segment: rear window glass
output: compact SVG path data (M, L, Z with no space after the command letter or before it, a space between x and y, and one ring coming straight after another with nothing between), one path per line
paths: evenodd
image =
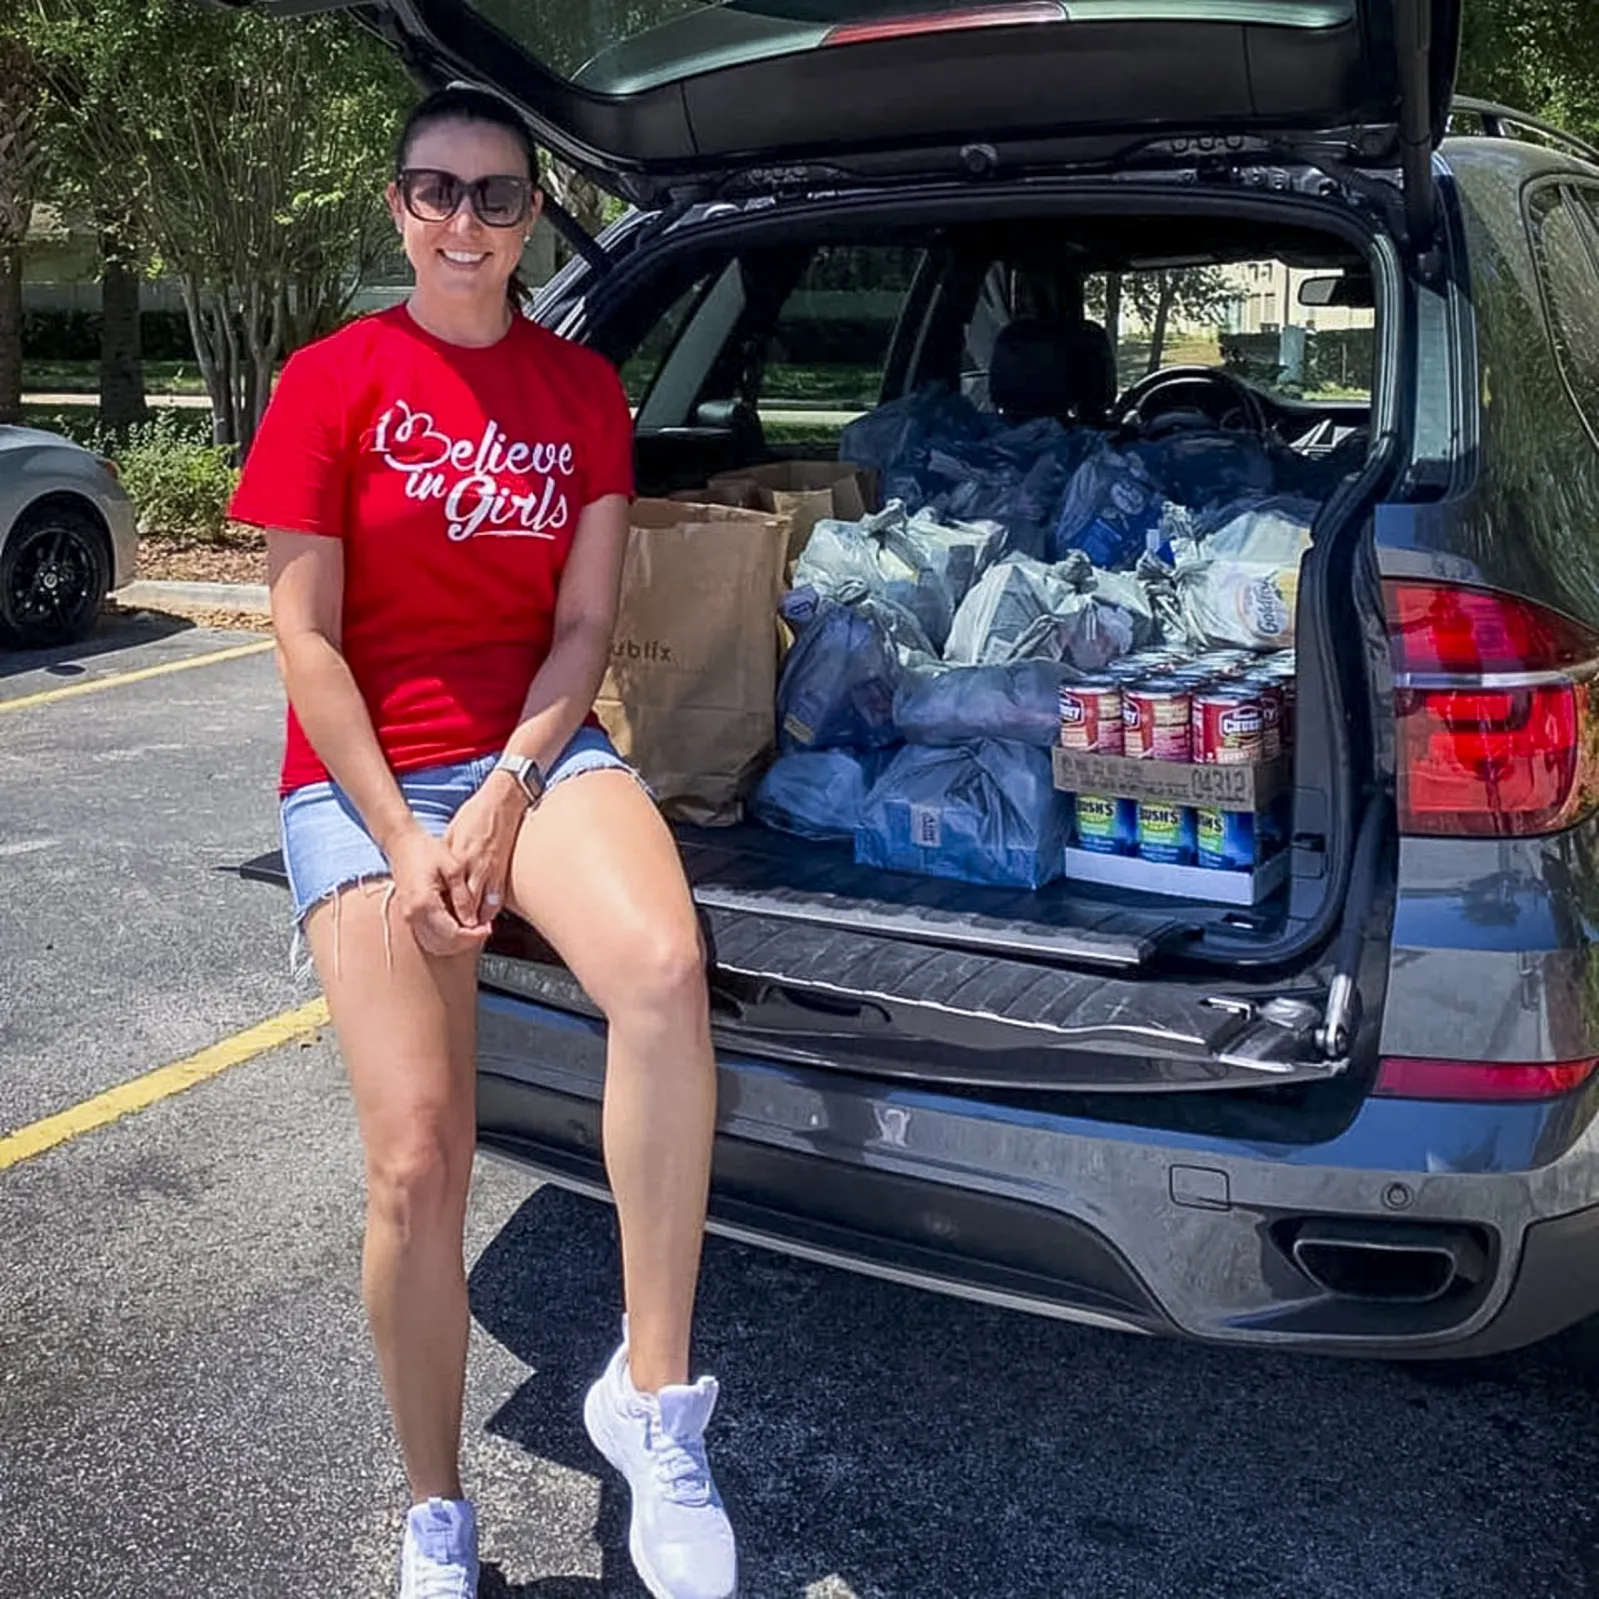
M1555 347L1565 383L1590 432L1599 440L1599 260L1599 226L1585 196L1564 189L1548 188L1535 194L1531 206L1534 247Z
M702 72L776 56L905 33L1006 24L1109 21L1218 21L1320 29L1342 26L1355 16L1357 0L1069 0L993 0L988 4L938 4L923 0L734 0L719 5L698 0L460 0L532 57L560 76L601 94L635 93Z

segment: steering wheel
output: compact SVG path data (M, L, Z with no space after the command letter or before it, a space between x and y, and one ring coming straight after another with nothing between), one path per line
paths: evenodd
M1122 427L1136 426L1145 433L1159 431L1156 420L1162 412L1182 410L1197 411L1219 430L1249 430L1264 435L1270 428L1259 394L1225 369L1200 365L1182 365L1166 368L1149 375L1132 385L1116 404L1115 414Z

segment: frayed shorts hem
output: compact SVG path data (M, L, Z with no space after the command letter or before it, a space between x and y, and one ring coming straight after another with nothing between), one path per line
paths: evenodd
M384 893L385 934L393 886L390 865L366 828L348 795L332 781L323 781L298 788L283 798L280 815L283 863L290 887L293 936L289 963L295 976L304 975L311 967L303 933L307 916L319 905L332 901L337 915L339 899L348 889ZM498 754L400 775L398 783L415 819L432 836L442 837L459 808L478 790L498 761ZM580 729L547 773L547 789L594 770L620 770L634 777L647 794L654 795L601 731L587 727Z

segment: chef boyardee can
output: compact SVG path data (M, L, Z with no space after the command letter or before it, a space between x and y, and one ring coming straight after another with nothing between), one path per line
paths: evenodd
M1061 686L1059 697L1062 747L1078 751L1119 756L1124 753L1125 741L1121 688L1107 675Z
M1263 714L1259 695L1250 689L1230 685L1197 696L1193 705L1193 759L1198 764L1255 764L1262 759L1263 738L1262 731Z
M1127 756L1188 764L1192 758L1191 728L1192 692L1167 676L1125 689L1123 698Z
M1136 806L1133 800L1078 794L1075 804L1076 835L1079 848L1096 854L1125 855L1133 852L1137 844L1137 823Z
M1246 872L1253 871L1257 863L1256 819L1252 814L1202 808L1196 811L1196 840L1198 865L1208 869Z
M1279 673L1277 680L1282 696L1281 723L1281 742L1284 753L1292 751L1296 732L1297 682L1295 676L1290 673Z
M1137 847L1139 858L1152 863L1172 865L1192 865L1196 857L1196 820L1194 809L1159 802L1140 801L1137 806Z
M1261 760L1268 762L1278 759L1284 751L1282 731L1285 696L1280 682L1268 676L1255 674L1241 680L1240 686L1258 697L1261 708Z

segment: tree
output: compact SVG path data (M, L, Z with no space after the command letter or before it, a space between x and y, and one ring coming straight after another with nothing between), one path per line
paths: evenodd
M9 21L0 27L0 423L20 421L22 386L22 289L23 249L31 219L44 157L42 116L45 94L43 78L28 38Z
M1459 77L1460 92L1506 104L1565 127L1574 133L1599 137L1599 8L1582 0L1469 0L1464 12L1462 58Z
M1102 321L1116 350L1120 351L1123 319L1127 310L1151 336L1145 372L1152 374L1161 368L1172 326L1215 325L1235 292L1220 268L1193 268L1095 275L1084 285L1087 312Z
M100 418L105 427L119 429L144 420L147 410L141 355L140 286L147 255L140 219L145 209L142 174L110 164L104 155L121 115L116 105L83 73L64 71L52 56L61 52L65 42L53 36L42 12L28 17L35 53L50 87L45 106L46 185L55 207L75 222L92 227L99 246L101 305L100 366Z
M68 106L115 105L118 115L96 126L103 164L142 188L144 222L157 265L179 279L199 362L212 400L215 439L247 450L265 408L277 366L291 350L337 326L348 314L352 296L393 239L383 195L393 134L411 93L390 52L342 17L318 17L286 23L247 14L211 12L186 0L35 0L50 29L52 78Z

